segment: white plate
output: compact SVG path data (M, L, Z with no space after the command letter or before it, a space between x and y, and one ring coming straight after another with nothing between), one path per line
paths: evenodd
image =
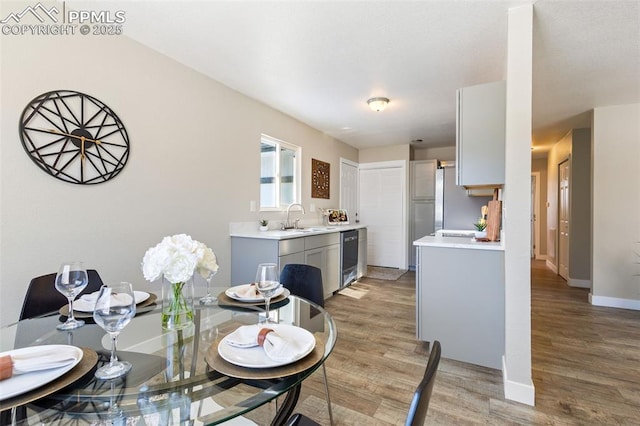
M258 346L247 348L240 348L229 345L226 341L227 336L221 340L218 346L218 354L225 360L231 363L242 367L255 368L271 368L286 365L297 361L305 357L312 352L315 346L315 337L308 330L295 326L284 324L269 324L269 328L273 329L283 336L303 343L303 345L308 345L309 349L291 361L283 362L273 360L267 356L262 347Z
M74 311L90 313L94 311L95 304L95 300L91 302L81 298L73 301L73 307ZM149 293L141 291L134 291L135 304L138 304L146 300L150 297Z
M49 349L54 350L57 348L72 348L75 353L74 355L75 361L68 365L62 367L11 376L11 378L0 381L0 400L4 400L27 392L46 384L60 377L69 371L81 361L83 356L83 352L80 348L64 345L45 345ZM32 353L42 349L43 346L33 346L0 353L0 356L9 355L15 355Z
M261 302L265 299L260 295L254 298L241 297L235 293L238 291L241 291L252 284L244 284L233 287L229 288L224 291L226 295L231 298L243 302ZM281 285L272 297L272 300L282 294L285 290L283 286Z

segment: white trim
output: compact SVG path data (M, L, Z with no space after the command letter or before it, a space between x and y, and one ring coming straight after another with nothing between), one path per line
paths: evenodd
M281 147L288 149L296 153L295 169L294 184L294 198L293 203L302 203L302 147L271 136L265 133L261 133L260 143L267 142L276 146L276 153L275 157L276 167L276 177L277 183L275 186L276 191L275 198L276 206L262 206L262 200L259 196L258 207L259 212L286 211L286 206L280 204L281 189L280 178L281 174L280 167L281 169L280 156L276 154L278 153Z
M396 168L401 168L406 169L406 160L394 160L392 161L362 163L359 164L359 169L375 169Z
M527 384L507 380L508 378L505 355L502 358L503 387L505 398L514 401L522 403L531 406L535 406L535 388L532 381Z
M340 157L340 161L341 165L343 163L350 165L350 166L359 167L359 163L352 161L342 157Z
M591 288L591 280L576 279L569 277L569 279L567 282L568 285L572 287L587 288Z
M630 299L618 298L603 296L594 296L591 292L589 295L589 301L592 305L597 306L617 308L624 309L636 310L640 311L640 300Z
M558 271L556 266L552 261L551 259L546 259L546 266L550 269L555 273L557 274Z
M352 161L342 157L340 157L340 167L339 198L339 205L341 209L345 208L344 203L342 191L342 185L343 165L351 166L356 168L356 205L359 201L359 172L358 174L359 167L359 163ZM357 204L356 207L356 212L347 212L355 215L359 211L359 207ZM353 216L355 222L357 217Z

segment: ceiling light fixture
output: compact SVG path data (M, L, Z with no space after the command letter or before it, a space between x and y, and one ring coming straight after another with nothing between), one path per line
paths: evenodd
M385 109L388 103L390 102L388 98L382 97L375 97L367 100L367 103L373 111L379 112Z

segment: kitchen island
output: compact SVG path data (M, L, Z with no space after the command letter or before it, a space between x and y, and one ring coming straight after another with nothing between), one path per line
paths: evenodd
M501 370L505 344L505 330L504 311L505 307L504 248L502 242L479 242L469 237L447 237L438 235L424 237L413 242L416 249L416 333L419 340L432 342L438 339L441 343L443 357Z

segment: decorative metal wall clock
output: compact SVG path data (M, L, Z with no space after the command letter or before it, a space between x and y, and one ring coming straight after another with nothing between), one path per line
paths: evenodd
M23 146L32 161L43 170L58 179L75 184L96 184L108 181L118 175L126 164L129 154L129 138L123 123L113 110L96 98L76 91L66 90L55 90L38 96L28 103L22 114L20 124L20 135Z

